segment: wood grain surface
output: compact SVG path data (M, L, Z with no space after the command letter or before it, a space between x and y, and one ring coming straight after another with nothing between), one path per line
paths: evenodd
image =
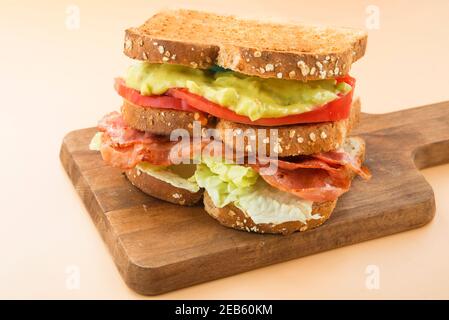
M449 101L432 105L381 115L363 114L360 125L353 133L363 137L368 145L366 162L374 176L368 183L355 178L351 190L341 197L331 218L322 226L316 229L287 236L253 234L226 228L220 225L203 211L202 206L184 207L171 204L147 196L131 185L119 170L108 166L103 162L98 152L88 151L88 144L96 129L91 128L74 131L66 135L61 146L60 157L64 167L108 247L119 270L128 286L141 294L154 295L211 280L327 250L423 226L433 218L435 207L433 191L417 169L449 162Z

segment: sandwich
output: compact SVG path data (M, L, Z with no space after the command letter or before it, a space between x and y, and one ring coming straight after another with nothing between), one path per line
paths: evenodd
M157 13L139 27L126 29L123 53L138 62L132 65L124 76L115 80L115 89L123 99L121 111L108 114L99 122L98 131L91 143L91 149L100 151L104 161L123 170L132 184L151 196L180 205L195 205L203 199L205 211L224 226L250 232L287 234L317 227L328 219L335 207L339 197L349 190L354 176L370 179L369 170L363 166L365 155L365 142L359 137L350 137L351 130L358 122L361 107L359 99L354 98L355 80L349 73L352 63L364 56L367 40L366 32L350 28L313 26L301 24L278 24L238 19L234 17L187 10L174 10Z

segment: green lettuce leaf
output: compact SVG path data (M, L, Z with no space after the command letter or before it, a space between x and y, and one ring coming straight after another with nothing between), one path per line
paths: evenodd
M279 224L291 221L299 221L304 223L312 219L321 219L320 213L312 215L312 201L305 200L287 192L277 189L267 184L262 178L257 183L251 187L251 191L244 194L239 197L234 201L234 205L251 217L256 224L265 223Z
M100 151L101 144L102 132L97 132L91 140L90 144L89 145L89 149L93 151Z
M263 223L269 223L278 224L289 221L299 221L304 223L311 219L319 219L321 215L317 214L312 215L312 208L313 202L302 199L287 192L281 191L268 185L263 179L259 179L258 173L251 168L241 166L234 164L228 164L209 158L205 158L202 163L198 165L194 177L200 187L205 188L215 206L221 208L232 203L250 217L256 224Z
M216 206L221 208L237 200L239 196L249 191L252 184L254 184L258 177L256 172L249 168L240 167L244 170L233 168L233 165L221 164L212 164L209 160L210 167L205 163L198 164L194 176L196 181L200 187L205 188Z
M186 177L181 171L181 166L183 170L187 165L161 166L156 166L146 162L140 162L136 167L136 169L157 179L165 182L175 187L184 189L189 191L193 193L198 192L200 188L194 179L191 179L191 177Z

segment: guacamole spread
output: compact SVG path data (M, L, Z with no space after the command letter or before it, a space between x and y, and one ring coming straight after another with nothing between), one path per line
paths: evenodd
M247 116L253 121L263 118L278 118L307 112L338 98L338 94L346 94L352 89L349 84L331 79L303 82L302 81L271 78L267 79L245 75L231 71L217 69L216 71L196 69L172 64L154 64L143 62L130 67L125 78L126 86L140 91L141 95L161 95L171 88L187 88L189 92L202 96L208 100L227 108L240 115Z

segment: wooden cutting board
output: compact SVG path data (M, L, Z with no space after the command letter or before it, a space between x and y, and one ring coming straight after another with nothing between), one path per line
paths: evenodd
M202 206L184 207L170 204L153 198L142 193L130 184L120 171L104 164L98 152L88 151L88 144L96 130L92 128L73 131L64 138L60 154L62 163L110 251L119 270L128 286L141 294L153 295L212 280L295 258L423 226L433 218L435 210L433 190L417 169L449 162L449 102L436 104L382 115L363 114L360 125L354 133L362 136L367 142L367 163L374 176L368 183L356 178L350 191L341 197L331 218L322 226L316 229L287 236L254 234L225 228L204 212Z

